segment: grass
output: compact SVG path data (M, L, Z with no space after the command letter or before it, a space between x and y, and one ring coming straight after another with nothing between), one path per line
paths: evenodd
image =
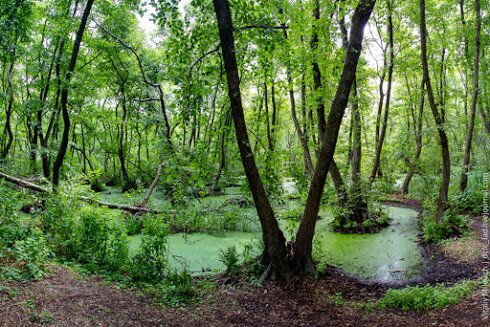
M478 260L481 258L483 247L482 243L475 237L474 233L455 239L451 239L445 240L441 242L442 249L445 254L464 262L473 262Z

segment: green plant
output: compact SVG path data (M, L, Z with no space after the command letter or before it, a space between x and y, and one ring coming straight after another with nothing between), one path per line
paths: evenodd
M185 303L190 302L196 293L194 288L194 284L192 276L188 273L187 269L180 272L176 270L173 270L169 272L165 281L166 291L166 302L172 304Z
M238 253L236 247L237 246L230 246L225 250L221 249L219 254L220 260L225 266L226 268L226 273L229 275L233 276L237 274L239 270L239 260Z
M126 264L128 260L128 240L124 224L121 215L112 210L101 208L95 208L86 206L80 209L79 218L79 225L76 232L77 242L77 258L80 262L103 267L112 270L117 270Z
M168 258L167 249L167 244L168 228L160 215L157 215L146 218L142 232L142 242L140 250L132 259L131 267L133 278L137 280L149 281L151 280L155 281L163 279L167 265Z
M444 215L441 222L437 222L433 216L429 215L424 216L422 220L422 227L424 235L425 240L430 243L439 242L445 239L452 237L460 236L467 231L468 227L466 220L461 216L451 211L447 211Z
M477 188L468 188L462 193L458 193L450 199L452 209L458 213L469 213L478 214L482 212L483 200L483 193L481 189Z
M21 266L24 276L28 279L32 278L37 279L43 277L47 272L47 265L50 254L48 246L43 234L40 230L36 229L30 237L16 242L12 250L13 256L17 262L17 265Z
M128 215L125 220L126 230L128 235L130 236L138 234L140 234L142 230L144 227L144 221L145 217L138 215Z
M42 310L41 312L37 312L39 311L33 309L31 313L31 322L36 323L38 323L42 325L50 324L54 322L54 317L52 313L46 310Z
M461 282L451 287L447 287L441 284L434 286L429 285L421 286L411 286L401 289L394 289L388 290L379 302L379 306L382 308L394 308L406 311L411 310L419 310L440 308L457 303L471 294L477 285L474 281L464 281L466 282Z

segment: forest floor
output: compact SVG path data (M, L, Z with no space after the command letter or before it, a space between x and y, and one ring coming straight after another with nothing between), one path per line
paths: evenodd
M488 320L482 320L483 305L488 298L483 289L477 289L472 296L455 305L441 309L418 311L404 311L392 309L370 309L365 303L373 303L380 299L389 288L400 286L361 281L350 277L332 268L315 281L302 282L293 285L270 281L260 288L253 287L248 283L223 284L223 277L216 277L217 288L209 292L199 303L180 307L163 307L155 304L150 296L128 289L122 289L105 281L99 276L86 276L65 267L54 266L50 275L38 281L21 282L0 282L0 326L11 327L34 326L78 326L82 327L105 326L189 326L339 326L488 326ZM428 264L417 284L444 282L450 284L463 279L474 279L481 276L483 267L480 258L476 257L471 261L462 259L467 256L466 248L476 245L464 243L448 250L439 246L421 245L422 253ZM484 223L476 218L472 225L480 245Z
M384 286L363 284L340 274L328 274L315 282L295 286L294 290L280 283L268 283L262 288L254 288L249 286L223 285L211 293L199 304L178 308L160 307L152 304L152 298L124 289L118 289L106 283L99 277L81 277L75 273L64 268L57 268L51 275L42 280L23 283L10 283L0 287L0 326L10 327L35 326L187 326L369 326L487 326L488 321L482 320L481 315L484 296L481 290L474 293L472 297L447 308L427 311L369 310L364 309L354 304L379 299L386 289Z

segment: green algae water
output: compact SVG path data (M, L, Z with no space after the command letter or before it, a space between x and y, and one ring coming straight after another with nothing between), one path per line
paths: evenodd
M417 277L422 267L422 259L418 244L417 212L411 209L388 206L386 208L391 219L391 225L375 234L343 234L332 232L330 226L331 216L327 216L318 222L314 243L314 257L322 265L326 264L337 267L349 274L360 278L375 280L382 282L394 282L407 281ZM247 245L257 242L260 237L260 233L234 232L225 232L220 235L211 235L203 233L184 234L180 233L168 236L169 260L170 266L179 269L184 267L194 274L223 272L224 266L219 259L220 251L235 245L240 254ZM131 253L135 254L141 242L141 236L133 236L131 242Z
M332 231L331 222L333 218L328 208L322 208L320 215L322 219L318 221L314 241L314 258L323 266L327 265L338 267L346 273L363 279L376 280L382 282L399 282L408 281L417 277L422 269L422 258L418 244L419 230L417 220L418 212L412 209L393 206L383 206L387 211L391 221L389 226L374 234L342 234ZM239 253L260 239L260 232L236 232L229 231L214 235L199 233L185 234L181 233L173 234L168 237L169 262L170 266L179 269L185 268L193 274L214 273L223 271L225 267L219 259L220 251L232 246L236 246ZM191 205L196 208L222 205L228 200L242 196L242 192L237 188L227 188L225 195L211 196L192 201ZM131 236L130 252L133 256L137 251L141 243L141 236ZM290 230L295 230L295 226L281 219L280 225L287 235ZM104 200L120 200L121 195L115 190L111 190L110 194ZM240 209L250 215L259 222L254 207ZM153 204L157 207L162 205L162 196L157 193L153 198ZM300 206L298 200L291 200L282 211ZM291 183L285 186L285 191L290 194L295 194L295 185ZM135 198L125 197L127 203L136 203ZM137 197L143 196L138 193Z
M422 258L418 244L418 237L419 231L417 221L418 212L411 209L392 206L385 206L391 221L389 226L374 234L342 234L331 231L328 219L318 222L314 243L314 257L322 264L326 264L338 267L347 273L365 279L371 279L383 282L393 282L406 281L416 278L422 269Z

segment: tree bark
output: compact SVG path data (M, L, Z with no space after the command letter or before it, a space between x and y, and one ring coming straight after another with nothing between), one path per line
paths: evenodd
M425 101L425 93L424 95L425 87L425 82L426 81L422 80L421 85L421 93L420 97L418 117L416 121L414 120L415 139L416 145L416 150L414 159L410 166L401 189L401 194L408 194L409 190L409 186L416 168L418 164L418 161L420 157L422 149L422 135L423 113Z
M442 180L437 203L436 214L436 218L439 223L441 221L447 205L448 194L450 178L450 157L448 141L444 128L444 121L442 113L439 112L435 101L429 74L429 69L427 57L427 38L428 32L426 28L425 7L425 0L419 0L420 18L421 53L421 58L423 69L423 77L427 91L429 103L436 125L438 132L441 147L442 163Z
M6 120L4 130L4 134L6 137L6 142L1 154L0 159L5 160L6 159L12 144L13 140L13 135L11 123L12 109L13 111L14 95L13 72L15 62L13 57L8 73L8 82L9 86L8 91L8 98L6 114Z
M94 0L88 0L82 16L81 22L77 32L69 65L64 81L61 92L61 103L62 115L64 124L62 138L57 156L53 165L53 187L56 188L59 184L60 171L63 163L67 148L69 139L70 123L70 119L67 106L68 104L68 99L69 89L67 84L69 84L75 68L84 32L90 12L94 2Z
M306 135L306 125L304 125L304 131L302 130L297 114L296 108L296 104L294 92L293 79L289 59L286 65L287 80L288 86L288 91L290 103L291 113L296 132L303 150L303 154L306 170L312 177L314 169L311 157L311 154L308 145ZM286 29L283 29L284 38L287 40L288 36ZM304 92L302 89L302 103L305 106ZM288 52L287 58L289 58L289 54ZM302 88L305 86L302 84ZM305 117L302 118L305 119Z
M387 25L389 41L389 54L388 77L388 81L384 114L376 150L373 166L370 177L370 182L372 183L376 177L378 173L380 165L381 155L382 149L384 142L388 123L391 95L392 84L394 65L394 48L393 31L392 12L391 1L387 1L388 11L388 23ZM380 87L382 93L382 84Z
M479 65L480 43L481 23L480 2L479 0L475 0L475 15L476 19L475 28L475 50L473 68L473 88L472 101L470 111L470 116L465 143L465 149L459 189L461 193L466 190L468 182L468 176L472 143L473 133L475 121L476 111L479 89Z
M376 0L362 0L357 7L351 19L351 28L349 42L342 73L335 96L332 103L326 126L327 131L323 137L318 157L318 162L316 166L307 198L302 220L296 235L296 240L293 246L294 256L294 265L296 270L308 274L314 273L312 255L312 243L323 190L327 174L332 162L334 153L343 116L348 102L350 91L354 82L358 63L361 52L364 29L374 8Z
M277 272L284 278L289 279L292 273L289 267L287 257L286 239L281 231L268 198L257 167L255 161L251 148L242 105L242 101L240 91L240 83L236 58L231 14L228 0L213 0L217 20L221 46L227 79L228 91L235 128L236 136L242 162L252 194L261 225L262 229L262 235L265 247L263 260L270 263Z
M318 140L321 141L326 131L326 127L325 108L323 97L322 82L321 71L318 64L317 59L319 55L317 50L319 41L318 36L317 27L314 25L312 37L310 43L311 51L313 52L314 58L312 65L313 72L314 86L314 96L316 100L317 123L318 125L319 136ZM314 23L318 22L320 19L320 4L319 0L315 0L315 7L313 11Z

